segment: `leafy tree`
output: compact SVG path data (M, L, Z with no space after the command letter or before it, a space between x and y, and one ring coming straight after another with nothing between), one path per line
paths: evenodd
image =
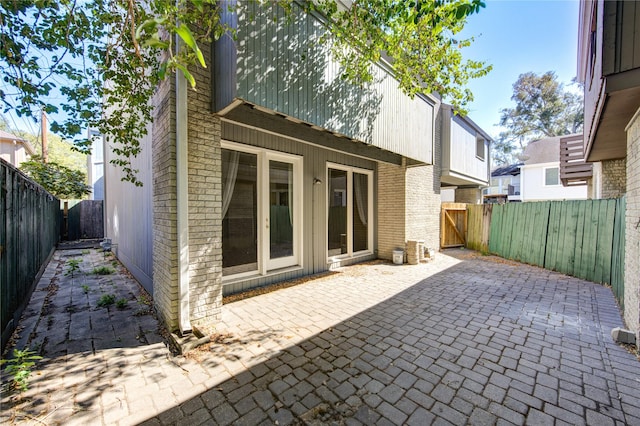
M87 125L98 130L107 137L117 157L111 162L122 167L127 180L139 184L129 159L140 151L139 141L147 130L141 123L151 122L153 106L150 101L158 82L173 72L180 71L195 88L195 82L190 69L207 66L199 46L209 43L229 30L219 19L220 2L213 0L7 0L0 3L0 69L4 82L0 95L6 109L14 109L19 115L32 116L42 107L48 114L63 110L68 118L63 122L52 121L51 130L66 140L74 140L78 148L88 150L91 142L78 136ZM491 68L479 62L463 61L460 50L473 41L456 37L469 16L484 7L483 0L355 0L349 10L339 10L334 0L318 0L304 5L327 16L332 37L325 38L344 68L344 76L356 82L370 80L369 62L379 60L383 52L390 57L393 70L407 94L439 92L460 110L473 96L464 86L468 80L486 74ZM277 0L280 6L289 9L294 0ZM52 95L61 98L60 106L52 100Z
M502 109L499 125L507 128L497 139L492 146L494 164L502 164L515 161L529 142L545 137L559 136L575 133L582 131L583 119L583 100L582 95L566 90L563 84L558 82L556 74L552 70L540 75L530 72L521 74L513 85L513 93L511 100L515 102L515 107Z
M41 157L35 155L30 161L24 162L20 165L20 169L49 192L60 199L78 199L82 198L91 192L91 187L85 183L87 177L82 171L74 170L54 162L43 163Z

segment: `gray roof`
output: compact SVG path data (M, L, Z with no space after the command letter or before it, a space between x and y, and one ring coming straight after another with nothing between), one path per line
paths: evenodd
M558 162L560 155L560 139L563 138L576 135L563 135L561 136L549 137L536 140L531 142L525 147L523 155L525 165L543 163Z

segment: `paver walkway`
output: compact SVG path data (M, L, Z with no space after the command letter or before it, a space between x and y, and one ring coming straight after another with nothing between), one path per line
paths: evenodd
M338 273L286 289L225 305L213 346L197 360L171 356L163 344L148 339L157 335L147 325L131 327L131 323L151 316L109 317L113 334L125 329L141 331L148 342L133 341L103 349L71 350L43 361L23 404L4 410L0 420L52 424L277 424L563 424L640 424L640 362L631 354L611 341L610 329L623 324L609 288L541 269L474 255L466 250L438 254L434 262L415 266L380 263L343 268Z

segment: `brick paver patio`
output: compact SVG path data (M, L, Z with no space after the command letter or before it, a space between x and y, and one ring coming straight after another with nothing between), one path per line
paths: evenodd
M129 344L92 351L73 351L44 361L26 397L30 402L3 411L1 419L19 422L79 424L280 424L582 424L605 425L640 424L640 361L610 339L610 329L623 324L609 288L538 268L475 255L467 250L440 253L433 262L416 266L376 263L345 268L333 275L223 306L223 319L209 352L198 352L200 361L171 356L162 343Z

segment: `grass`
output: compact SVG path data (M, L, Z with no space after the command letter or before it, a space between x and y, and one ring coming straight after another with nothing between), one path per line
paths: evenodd
M109 275L115 273L115 270L107 266L100 266L93 269L92 274L97 275Z
M116 298L115 295L111 294L103 294L99 299L97 303L98 308L99 307L107 307L112 305L116 302Z
M116 301L116 307L119 309L125 309L127 306L128 302L125 298L121 298Z

